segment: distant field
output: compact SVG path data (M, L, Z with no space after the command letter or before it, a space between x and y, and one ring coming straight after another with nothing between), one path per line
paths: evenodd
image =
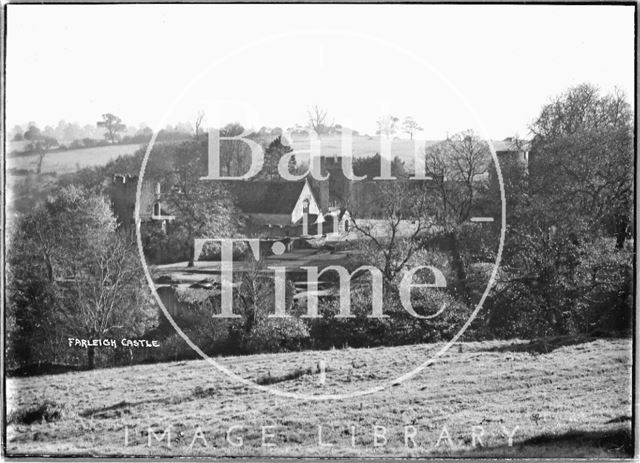
M103 165L116 158L121 155L131 155L140 148L140 144L130 144L128 145L118 145L63 151L53 151L47 154L43 162L42 172L55 172L59 174L72 172L82 168ZM6 158L6 169L29 169L35 171L37 163L37 155L20 155Z
M167 456L171 455L354 456L422 456L447 455L521 457L619 457L631 455L631 341L581 339L540 345L517 341L459 343L435 363L411 379L371 395L338 401L315 401L279 398L230 380L204 361L188 361L7 380L7 401L10 418L7 435L8 455L76 454L114 456L126 454ZM339 391L346 392L372 387L406 372L425 360L438 345L416 345L390 348L353 349L221 358L217 359L245 379L268 379L275 389L316 394ZM48 400L60 407L61 415L47 423L33 418L10 422L12 417ZM409 449L405 444L405 426L415 427L418 449ZM171 435L170 444L153 440L148 447L149 427L159 437L169 426ZM374 446L374 426L385 427L386 445ZM230 445L225 438L227 430L236 424L231 440L244 439L241 448ZM326 361L326 382L321 385L317 367L320 360ZM473 448L472 426L481 437L483 447ZM273 447L263 447L263 426L275 426L266 430ZM333 446L318 445L318 425L322 425L322 441ZM503 428L513 435L513 446L509 446ZM200 438L193 440L199 426L206 443Z
M59 174L72 172L85 167L103 165L121 155L131 155L141 147L138 143L128 145L118 145L63 151L53 151L47 154L43 163L42 171L46 173L55 172ZM373 156L380 151L380 142L377 137L353 136L353 157L362 157ZM393 156L398 156L407 162L414 157L414 145L410 140L398 139L391 141L391 152ZM7 168L25 169L36 170L37 155L19 155L6 158ZM321 153L326 156L341 155L341 139L338 135L321 138ZM293 145L302 161L308 159L309 147L308 138L294 138ZM428 144L435 143L428 140Z
M354 157L369 157L381 152L381 145L379 137L365 136L359 135L352 138L352 153ZM391 139L391 153L392 157L397 156L406 162L413 159L415 147L418 143L407 139ZM321 145L321 154L327 156L341 155L342 151L342 141L340 136L324 136L320 139ZM306 154L302 159L307 160L309 149L309 142L308 138L302 137L303 138L294 137L292 146L297 152ZM428 146L436 143L436 141L428 140L424 143Z
M121 155L129 155L134 153L141 147L138 143L128 145L118 145L63 151L53 151L47 154L43 163L42 172L47 173L55 172L61 174L75 171L85 167L103 165ZM353 136L353 157L365 157L372 156L381 151L379 137ZM414 155L414 145L412 141L403 139L393 139L391 143L391 154L399 157L407 162L412 160ZM32 154L13 156L6 159L7 168L36 170L37 156ZM321 137L321 153L326 156L341 155L341 138L337 136ZM307 138L293 138L293 147L299 154L300 160L308 160L309 142ZM435 141L427 141L426 144L433 144Z

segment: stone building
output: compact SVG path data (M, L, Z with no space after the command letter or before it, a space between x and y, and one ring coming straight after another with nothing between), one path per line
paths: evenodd
M109 190L109 194L113 212L122 230L128 233L133 233L135 230L134 216L138 177L126 174L114 175ZM163 207L161 199L161 183L153 180L144 180L142 185L139 214L141 221L157 221L161 227L166 227L166 223L174 218L166 212L166 208Z
M353 181L346 178L342 170L342 159L339 155L321 158L321 170L323 175L329 174L329 179L320 181L309 176L303 180L293 182L280 180L223 181L229 191L236 206L244 217L244 235L267 238L346 234L350 228L354 219L380 219L384 212L380 208L381 185L389 181L381 180L369 180ZM114 213L123 229L128 232L134 232L134 214L137 183L137 177L129 175L114 175L110 193ZM143 222L154 221L163 229L173 218L170 211L162 204L162 189L171 187L155 180L145 179L142 186L140 209L140 218ZM492 141L504 172L513 165L526 171L528 161L528 143L508 138L501 141ZM393 182L403 182L409 195L413 189L419 195L431 186L430 180L397 179Z

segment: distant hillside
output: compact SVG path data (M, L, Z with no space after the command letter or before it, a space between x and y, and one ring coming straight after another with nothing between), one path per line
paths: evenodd
M28 147L30 143L31 142L24 140L20 141L7 141L7 148L6 153L11 155L12 154L21 153L27 150Z
M45 157L42 169L42 173L50 173L54 172L58 174L69 173L85 167L90 167L102 165L122 155L130 155L139 149L141 145L137 144L132 144L128 145L113 145L90 148L85 148L63 151L54 150L48 153ZM34 170L37 162L37 155L33 154L14 156L6 158L6 166L11 176L11 169L30 170Z
M352 153L355 158L373 156L381 151L381 147L380 138L376 136L358 135L352 137ZM391 140L391 153L393 157L397 156L402 160L406 162L414 159L414 151L418 141L397 138ZM320 138L321 146L321 155L326 156L340 156L342 152L342 143L341 136L337 135L325 136ZM309 149L309 139L306 137L294 137L292 146L296 152L301 153L308 157ZM428 147L439 142L439 140L427 140L422 142Z

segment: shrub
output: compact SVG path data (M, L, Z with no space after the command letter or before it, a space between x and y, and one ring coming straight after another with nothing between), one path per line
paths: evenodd
M385 314L388 318L369 318L371 311L371 294L367 285L351 288L351 312L355 318L336 318L339 312L339 301L335 299L324 300L319 310L323 318L308 320L311 341L314 347L324 349L332 347L342 347L347 345L353 347L370 347L384 345L397 345L436 342L450 339L461 327L468 317L471 311L466 305L444 290L423 290L413 289L412 294L412 305L417 314L426 316L435 314L445 305L445 309L438 315L430 319L422 319L412 316L402 307L397 292L390 290L386 291L383 305Z
M631 298L633 252L625 249L616 251L614 238L603 238L585 242L571 242L558 238L553 240L539 241L533 246L520 251L518 255L526 264L524 271L520 267L505 265L487 302L481 330L496 337L533 337L597 332L602 333L630 333L633 302Z
M249 272L235 275L236 281L241 281L241 287L234 290L235 300L232 308L239 318L214 318L213 314L220 313L220 298L219 291L215 290L188 288L176 288L172 289L176 301L173 318L180 327L199 348L208 355L271 352L298 350L305 346L308 333L305 323L296 315L289 318L268 318L275 311L274 304L275 298L273 280L256 273ZM168 338L160 344L165 346L157 351L157 355L169 360L187 358L190 347L185 343L178 340L173 333L173 329L166 321L161 323L160 332L169 334ZM293 284L289 282L286 291L287 306L292 305Z
M198 354L192 349L178 333L174 333L160 340L160 346L149 353L147 357L147 361L173 361L193 359L197 358ZM198 339L187 329L185 333L192 341L197 343Z
M36 404L26 407L19 408L11 413L8 418L8 424L23 424L27 425L38 422L52 422L57 421L69 414L65 406L50 400L44 400L42 403Z

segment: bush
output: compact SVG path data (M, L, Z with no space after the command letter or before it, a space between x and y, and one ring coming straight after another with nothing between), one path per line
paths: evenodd
M579 306L585 317L582 321L582 330L592 332L596 331L610 333L612 332L630 334L632 329L633 298L632 293L633 269L633 251L628 248L616 250L614 239L602 239L584 246L585 251L580 262L579 277L585 292L580 299Z
M69 146L69 149L79 149L84 148L85 144L81 141L83 140L73 140Z
M460 330L471 314L472 309L451 294L444 290L425 290L413 289L412 302L415 312L423 316L433 316L433 318L425 319L416 318L411 315L397 302L393 307L392 316L394 320L387 331L386 345L399 345L419 343L428 343L448 341Z
M174 333L163 338L160 342L160 347L153 350L148 354L145 360L149 362L172 361L189 360L198 358L198 354L192 349L178 333ZM198 339L187 329L185 333L192 341L197 343Z
M633 303L631 298L633 254L631 250L615 250L615 239L603 238L583 243L556 238L519 252L527 264L526 273L514 266L505 265L495 287L487 301L481 330L496 337L533 337L587 333L630 333Z
M44 400L42 403L36 404L26 407L21 407L11 413L8 418L8 424L23 424L27 425L38 422L52 422L57 421L69 414L65 406L50 400Z
M306 344L309 333L303 321L297 318L290 318L268 319L267 318L261 319L252 330L247 333L242 331L239 326L235 326L231 331L230 336L237 335L242 344L241 348L243 352L248 353L277 352L282 352L299 350Z
M384 313L388 318L369 318L371 311L371 293L367 285L351 288L351 312L355 318L337 318L339 311L339 301L335 299L325 300L319 309L323 318L306 320L309 326L311 342L314 348L325 349L333 347L369 347L438 342L448 340L456 334L467 319L471 311L466 305L447 292L440 290L423 290L413 289L412 294L412 306L419 315L427 316L436 314L444 305L445 309L434 318L422 319L413 316L407 312L401 304L397 292L387 289L384 301Z
M237 275L237 280L240 284L234 306L241 315L241 322L230 327L230 336L238 341L241 352L249 353L268 352L276 352L288 350L298 350L304 346L309 335L305 322L299 317L303 313L293 301L294 287L292 282L288 279L285 289L285 307L292 316L288 318L269 318L269 315L275 313L275 285L274 280L260 273L260 263L254 269Z
M213 314L220 313L220 296L217 290L186 288L172 288L176 303L172 311L174 320L191 340L204 352L208 355L273 352L298 350L307 345L308 331L304 322L296 315L289 318L268 318L274 311L274 284L270 278L250 273L236 276L236 281L242 281L242 287L233 291L236 297L233 306L234 312L242 317L228 319L214 318ZM182 358L189 358L191 349L184 341L179 340L173 332L173 328L164 319L158 331L169 337L161 342L162 349L154 351L159 359L174 360ZM293 286L289 281L286 292L287 303L292 304Z

